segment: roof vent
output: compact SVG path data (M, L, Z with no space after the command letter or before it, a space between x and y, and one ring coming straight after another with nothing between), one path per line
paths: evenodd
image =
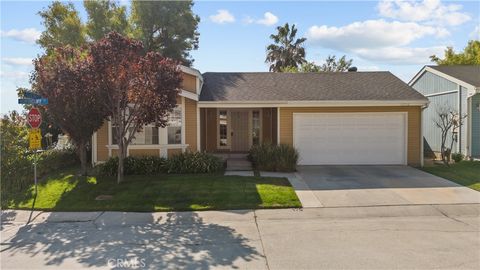
M348 72L357 72L357 67L350 67L349 69L348 67Z

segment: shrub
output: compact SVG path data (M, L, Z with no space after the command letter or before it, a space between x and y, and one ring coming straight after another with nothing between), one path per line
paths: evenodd
M124 171L125 175L152 175L164 173L165 159L160 157L153 156L133 157L129 156L124 159ZM118 167L118 157L112 157L104 163L97 166L98 172L99 174L107 176L116 176Z
M180 173L214 173L222 170L223 166L221 159L210 154L199 152L187 152L175 155L167 159L153 156L137 157L127 157L124 161L124 171L125 175L151 175L165 173L173 174ZM114 157L108 160L104 163L97 166L99 174L109 176L117 176L118 158Z
M253 145L249 152L249 158L257 170L271 171L290 172L295 171L299 156L297 150L293 147L289 145L283 144L278 145L268 144Z
M220 158L204 152L187 152L178 154L171 157L166 160L165 168L167 173L213 173L221 171L223 168L223 163Z
M24 191L35 182L33 181L34 177L33 164L34 159L37 159L37 179L39 179L43 176L56 170L72 166L80 163L74 150L59 150L51 149L37 154L36 156L30 153L25 153L17 157L17 159L8 161L11 164L2 164L2 175L1 186L2 204L8 201L12 194Z
M460 153L455 153L451 154L452 159L457 163L463 160L464 159L464 155Z

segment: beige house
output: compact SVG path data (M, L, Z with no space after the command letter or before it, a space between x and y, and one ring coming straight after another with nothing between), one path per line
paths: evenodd
M183 84L177 100L178 106L169 118L170 124L166 129L148 125L137 135L127 151L130 156L151 155L167 157L186 150L219 153L246 153L252 145L267 142L277 144L289 144L296 147L300 155L299 165L345 164L352 165L385 164L422 166L422 148L421 111L429 104L427 99L389 72L296 73L277 73L263 72L241 73L201 73L191 68L183 67ZM104 161L115 155L118 147L113 140L111 122L107 123L93 135L93 164Z

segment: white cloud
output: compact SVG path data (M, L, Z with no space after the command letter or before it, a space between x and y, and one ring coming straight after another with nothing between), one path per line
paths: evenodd
M9 37L19 41L21 41L33 44L40 37L41 33L40 31L34 28L27 28L20 30L14 29L7 31L0 31L1 36L4 37Z
M227 10L223 10L217 10L217 14L213 15L212 15L209 17L212 22L220 24L229 23L231 23L235 21L235 17Z
M381 0L377 7L380 15L384 17L396 19L404 21L419 22L427 22L431 24L450 25L454 26L462 24L465 22L470 20L471 18L468 14L462 11L463 6L456 4L447 4L449 5L442 4L440 0L407 1L401 0Z
M400 22L396 21L390 22L381 19L379 20L369 20L360 22L356 22L343 26L338 27L322 25L310 27L307 33L307 40L310 44L337 50L356 55L363 59L376 62L396 64L425 64L430 62L429 57L434 54L441 54L446 46L420 47L408 47L411 43L421 38L428 37L444 37L450 34L445 28L423 25L413 22Z
M248 16L243 19L243 22L247 24L253 24L251 23L261 24L267 26L275 25L279 20L277 16L270 12L265 12L263 18L259 19L255 19L249 16Z
M5 58L1 59L7 64L12 65L26 65L24 66L32 65L32 59L30 58Z
M477 25L471 33L470 32L469 38L475 40L480 40L480 25Z
M10 71L6 72L0 71L0 77L15 79L28 79L29 77L29 73L21 71Z
M380 48L390 46L405 46L413 41L426 36L432 36L443 37L448 35L449 33L446 29L429 26L425 26L415 23L395 22L387 22L383 20L368 20L361 22L355 22L345 26L339 27L334 26L330 27L325 25L310 27L307 33L308 41L313 44L317 44L328 48L337 49L341 49L346 51L361 48Z
M269 12L265 12L263 18L256 21L256 23L264 25L269 26L276 24L278 21L278 17L273 14L274 13Z
M441 55L446 47L447 46L434 46L432 47L421 47L417 48L405 47L387 47L371 49L372 48L361 48L352 50L352 52L364 59L379 62L395 64L426 64L430 62L430 56L435 54L436 55Z

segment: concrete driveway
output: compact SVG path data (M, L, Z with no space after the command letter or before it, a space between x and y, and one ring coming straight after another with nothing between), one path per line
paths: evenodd
M335 207L401 205L436 204L457 204L480 203L480 193L447 180L408 166L299 166L293 185L303 204L312 207Z

